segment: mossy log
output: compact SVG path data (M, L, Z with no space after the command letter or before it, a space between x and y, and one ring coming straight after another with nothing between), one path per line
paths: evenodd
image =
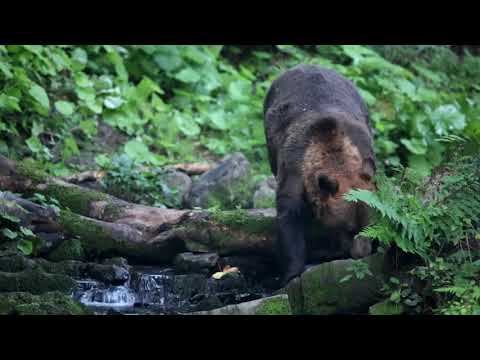
M21 216L24 221L33 225L32 230L37 233L46 232L59 232L81 239L82 252L77 247L69 256L68 251L61 251L61 256L51 257L56 261L72 259L79 259L79 253L83 252L89 258L123 256L133 263L155 264L171 262L176 254L183 251L202 252L217 252L221 255L259 255L271 257L273 254L276 223L276 213L274 209L261 209L218 211L165 209L134 204L118 199L110 195L78 186L48 175L36 167L33 161L26 160L16 163L0 155L0 189L6 192L0 194L0 208L2 198L22 206L27 211ZM39 193L53 197L66 209L57 214L50 209L35 204L11 194L6 191L26 194ZM319 250L310 254L311 260L332 260L343 255ZM5 211L18 211L3 205ZM316 238L315 232L310 238Z

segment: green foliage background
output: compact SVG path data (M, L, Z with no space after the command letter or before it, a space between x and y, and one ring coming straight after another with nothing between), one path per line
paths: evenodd
M480 313L479 257L465 243L478 241L478 220L480 207L477 158L480 148L480 58L467 53L461 59L447 46L421 45L266 45L260 46L206 45L47 45L0 45L0 153L13 159L32 157L43 165L53 175L62 176L93 166L69 161L90 151L96 157L94 166L109 170L112 185L130 189L141 197L134 201L163 204L163 196L152 191L163 187L156 179L157 169L172 163L217 159L234 151L241 151L251 160L256 176L269 174L263 126L263 102L270 83L283 71L300 63L318 64L337 70L355 83L369 107L375 135L375 147L380 169L378 194L352 191L347 198L351 201L363 201L376 211L376 221L363 232L386 246L394 245L421 258L421 265L414 267L407 282L394 278L385 288L390 301L405 304L419 313L432 306L440 313ZM102 124L107 124L123 134L125 141L118 147L104 147L96 137ZM447 169L447 174L439 180L438 197L426 200L429 177ZM409 282L413 278L428 282L432 294L417 294ZM5 237L31 237L18 228L4 226L3 233ZM426 298L436 298L435 304L429 306ZM2 221L10 224L13 220L2 217ZM27 246L22 246L25 253L32 252ZM147 170L138 173L138 165ZM149 199L141 198L143 193L148 193Z

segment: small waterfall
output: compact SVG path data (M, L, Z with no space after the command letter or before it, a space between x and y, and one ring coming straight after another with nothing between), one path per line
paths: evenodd
M135 304L136 297L134 292L130 288L123 286L114 286L106 288L100 288L94 287L86 291L80 296L79 301L87 306L94 307L123 308L132 308Z

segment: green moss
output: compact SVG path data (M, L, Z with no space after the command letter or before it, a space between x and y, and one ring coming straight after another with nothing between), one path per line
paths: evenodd
M217 211L212 211L212 220L219 224L227 226L233 229L239 230L253 234L266 234L273 230L274 223L274 219L269 217L264 217L260 215L252 216L246 210L241 209L237 210Z
M74 280L67 276L58 274L49 274L39 270L23 270L25 271L13 273L0 272L0 292L11 292L15 291L28 292L34 294L40 294L51 291L59 291L68 293L74 288L76 284Z
M245 176L245 178L239 179L227 187L223 187L209 193L203 205L204 208L218 208L228 210L239 208L246 208L250 205L254 187L254 185L250 179L250 176Z
M44 170L39 166L39 164L32 159L26 159L17 163L16 168L19 174L25 177L30 179L38 184L45 183L47 182L48 176Z
M404 313L404 309L402 305L400 304L393 303L389 301L385 301L372 305L369 309L369 315L400 315Z
M47 195L58 200L62 206L66 207L76 213L88 216L90 209L90 204L94 202L108 200L108 195L92 190L87 190L74 186L65 186L54 184L49 184L44 192Z
M255 313L257 315L292 315L290 304L288 298L284 297L276 297L271 299L266 299L258 308Z
M379 291L381 287L384 270L383 264L384 258L382 254L376 254L362 260L368 264L373 276L366 276L362 279L358 279L354 277L347 281L341 282L344 277L351 274L350 267L354 260L338 260L316 266L303 273L301 277L301 284L297 286L294 290L289 289L289 297L295 314L327 315L334 314L340 314L362 312L366 312L369 306L375 303L378 299ZM290 292L294 292L297 296L290 296Z
M8 314L23 315L85 315L91 313L84 305L74 300L68 296L59 292L50 292L40 295L34 295L23 292L14 292L8 293L0 294L0 314L4 315Z
M85 256L81 241L78 239L72 239L64 241L48 255L49 260L53 261L58 262L65 260L78 260L80 261L85 259Z
M263 209L274 208L276 207L276 200L275 196L271 197L267 197L257 200L255 204L255 208Z
M96 225L92 220L88 221L80 216L67 210L61 212L59 220L60 225L69 233L73 235L81 235L81 246L85 253L89 254L93 253L98 254L105 252L114 248L114 241L111 237L100 225Z

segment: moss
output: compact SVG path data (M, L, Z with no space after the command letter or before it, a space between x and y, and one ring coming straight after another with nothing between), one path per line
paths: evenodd
M114 238L114 235L91 219L86 219L70 211L65 210L60 213L59 222L68 233L81 236L80 240L86 258L122 256L133 262L148 264L156 264L171 261L176 254L182 249L178 246L180 242L176 242L168 241L163 244L158 244L158 247L147 243L133 243L126 240L122 241Z
M231 209L235 209L239 207L244 208L248 208L251 204L254 185L250 179L250 176L245 176L245 178L239 179L227 187L222 187L208 194L203 205L204 208L218 208L227 210Z
M19 272L25 270L25 269L34 267L34 264L33 260L27 258L21 255L14 255L12 256L8 256L0 257L0 271L7 272Z
M85 255L81 241L78 239L72 239L64 241L48 255L48 259L53 261L58 262L66 260L78 260L80 261L85 259Z
M227 226L231 228L253 234L267 234L273 230L274 223L274 219L260 215L252 216L246 210L240 209L238 210L216 211L212 211L212 220L216 223Z
M404 309L402 305L400 304L396 304L389 301L385 301L372 305L369 309L369 315L400 315L404 313Z
M104 201L108 199L108 195L92 190L87 190L74 186L65 186L54 184L49 184L44 192L47 195L58 200L62 206L66 207L74 212L85 216L89 216L91 202Z
M32 159L25 159L25 160L18 162L16 166L16 169L20 175L32 180L34 183L38 184L47 183L48 176L44 170L39 166L39 164Z
M111 237L100 225L96 225L93 221L84 219L80 216L67 210L63 210L60 215L59 220L60 225L69 233L73 235L81 235L81 246L86 254L95 253L102 253L111 249L114 247L114 241Z
M354 260L339 260L325 263L310 269L303 273L301 277L301 286L296 291L301 291L301 296L290 297L292 304L292 308L296 314L326 315L333 314L341 314L367 311L368 307L377 301L380 287L382 283L381 279L384 273L383 263L384 258L380 253L367 258L361 261L366 261L373 276L367 276L362 279L352 277L349 281L341 282L344 277L351 274L349 268Z
M275 196L271 197L267 197L263 198L257 200L255 204L255 208L266 209L271 208L275 208L276 206L276 200Z
M4 315L8 314L21 315L81 315L92 314L85 306L66 295L59 292L50 292L40 295L34 295L23 292L14 292L10 293L0 294L0 314Z
M58 274L49 274L37 269L33 270L28 269L21 272L12 273L4 272L0 272L0 292L25 291L34 294L40 294L51 291L70 292L76 285L75 281L71 278L67 276Z
M255 313L257 315L290 315L292 314L290 305L289 301L287 297L277 297L273 298L264 300Z

